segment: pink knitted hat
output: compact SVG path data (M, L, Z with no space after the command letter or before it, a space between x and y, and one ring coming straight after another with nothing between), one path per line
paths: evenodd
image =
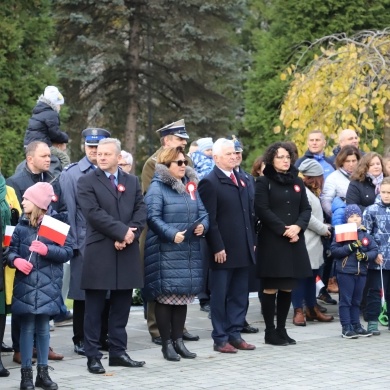
M46 210L50 204L54 195L54 191L52 185L48 183L44 182L38 182L32 186L27 189L24 194L23 197L31 202L41 209Z

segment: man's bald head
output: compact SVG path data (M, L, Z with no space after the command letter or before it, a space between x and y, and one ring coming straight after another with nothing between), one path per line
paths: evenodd
M355 130L351 129L345 129L340 132L339 137L339 145L342 149L343 146L350 145L355 146L357 149L359 146L359 138Z

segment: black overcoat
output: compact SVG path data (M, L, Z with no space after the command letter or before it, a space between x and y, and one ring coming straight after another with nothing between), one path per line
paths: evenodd
M257 275L262 278L305 278L313 275L304 237L304 231L307 227L311 216L311 207L308 201L303 181L297 176L298 172L293 165L287 174L278 174L271 165L267 165L263 172L265 176L257 178L255 186L255 212L262 224L258 237L257 256ZM288 238L284 236L285 226L296 225L300 226L299 240L295 243L290 243Z
M244 267L254 264L255 260L254 252L255 238L252 210L248 186L244 177L235 171L235 173L238 183L237 187L230 178L216 166L215 166L211 172L199 182L199 193L206 210L209 214L209 229L206 235L206 239L210 250L210 269L222 269ZM225 263L217 263L214 259L214 254L226 250L227 260Z
M78 195L78 201L87 223L86 243L84 255L84 261L81 282L81 289L119 290L143 287L143 271L140 258L138 240L146 222L146 210L138 178L118 170L118 183L125 187L123 192L114 189L104 172L98 168L80 177L77 187ZM136 227L135 240L123 250L119 251L114 248L115 241L123 241L129 227Z

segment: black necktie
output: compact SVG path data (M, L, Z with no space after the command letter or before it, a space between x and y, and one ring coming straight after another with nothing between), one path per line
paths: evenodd
M116 191L117 188L115 182L115 176L111 174L109 177L111 184Z

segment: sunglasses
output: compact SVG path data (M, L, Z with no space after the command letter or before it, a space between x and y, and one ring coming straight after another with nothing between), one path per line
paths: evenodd
M188 166L188 161L186 160L179 160L175 161L171 161L175 163L180 167L184 164L186 166Z

